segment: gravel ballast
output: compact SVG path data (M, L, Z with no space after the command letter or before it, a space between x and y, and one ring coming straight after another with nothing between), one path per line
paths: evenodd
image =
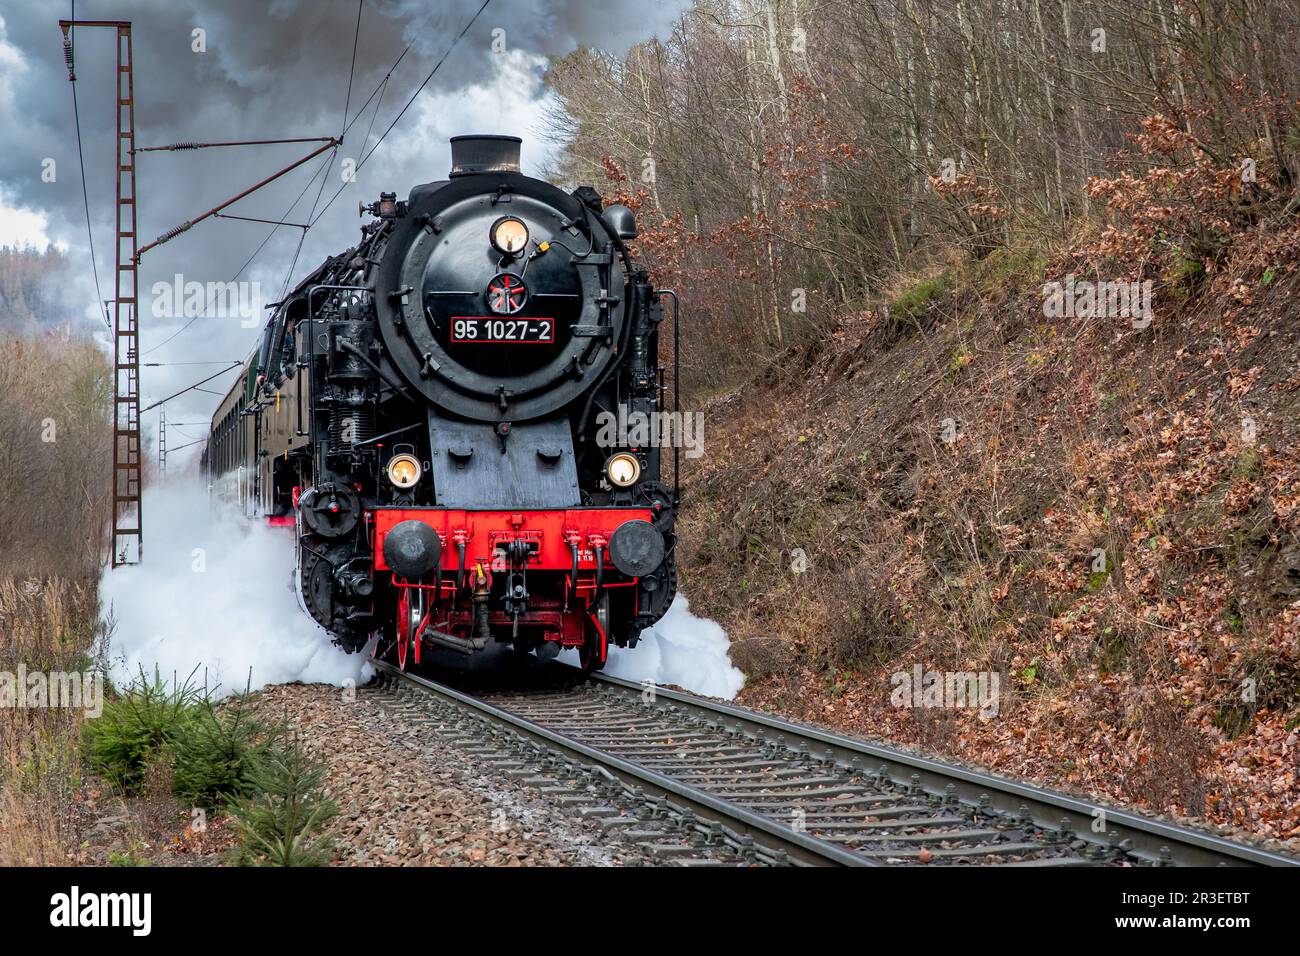
M255 708L263 719L285 721L307 752L327 768L326 788L340 810L330 827L337 865L376 866L610 866L740 862L689 849L681 838L648 839L632 808L594 806L574 794L573 782L564 776L484 758L492 748L415 718L377 687L351 689L317 685L271 685L256 697Z

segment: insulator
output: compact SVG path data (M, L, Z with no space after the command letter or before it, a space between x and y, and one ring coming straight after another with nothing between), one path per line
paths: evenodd
M157 241L160 242L165 242L175 237L188 230L192 227L193 223L188 221L173 228L162 235Z
M65 35L63 43L65 63L67 67L69 81L76 81L73 63L73 53L72 44L69 36Z

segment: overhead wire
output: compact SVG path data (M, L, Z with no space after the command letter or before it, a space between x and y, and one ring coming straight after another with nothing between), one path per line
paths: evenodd
M304 225L298 239L293 256L281 285L278 300L283 301L288 292L292 278L298 262L316 209L323 194L326 178L322 178L321 183L308 216L308 224ZM360 25L365 0L358 0L358 7L347 89L339 140L340 144L344 141L348 128L348 118L350 107L350 101L355 71ZM338 150L337 145L329 157L331 167Z
M362 156L356 167L358 172L379 147L419 95L437 73L461 40L493 0L483 0L482 4L460 31L430 72L412 94L397 115L380 136L373 147ZM309 223L313 226L328 210L350 183L346 181L335 193L317 216Z
M376 86L351 121L346 123L343 132L344 136L361 117L365 110L378 94L382 102L381 92L386 86L393 73L403 60L411 48L411 44L408 43L389 69L382 80ZM303 229L303 236L311 224L304 225L292 223L277 222L272 229L229 281L236 281L248 267L278 230L280 224L288 224ZM290 212L296 207L318 176L330 166L337 151L333 150L327 157L285 212L280 218L281 221L285 220ZM209 300L200 316L196 316L174 333L160 343L144 351L143 355L151 354L169 343L189 329L206 310L212 304ZM373 128L374 115L372 115L371 128ZM356 42L354 38L354 52ZM299 247L301 247L301 236Z
M493 0L483 0L476 12L472 15L430 72L412 94L372 147L365 151L354 169L358 171L374 153L420 94L440 69L459 43ZM345 103L345 122L343 136L358 121L371 101L378 95L382 103L382 93L392 75L411 48L409 42L351 121L347 121L346 115L350 108L350 91L352 84L352 70L350 70L349 89ZM325 184L323 178L313 208L313 213L301 234L290 271L291 276L307 233L324 215L351 182L350 178L333 195L319 213L314 212ZM337 147L326 156L326 161L311 178L295 200L280 218L284 220L305 194L320 173L331 165L337 153ZM236 273L231 282L237 279L262 250L279 228L277 223ZM172 341L191 327L203 313L199 314L162 342L141 353L146 355L156 351ZM359 37L360 4L354 40L354 58ZM380 104L376 105L367 134L367 144Z
M74 121L81 178L88 242L98 303L104 301L99 280L90 213L79 114L76 79L74 66L75 60L75 51L74 42L75 26L69 26L68 37L67 60L74 110ZM70 20L75 22L75 0L71 1ZM106 316L105 323L112 327Z
M140 414L147 412L189 391L193 390L219 376L242 367L242 363L237 362L193 384L147 406L140 409Z
M154 362L140 363L142 367L158 367L181 366L208 365L229 365L240 360L226 360L224 361L198 361L176 362Z
M197 320L205 315L213 300L209 298L205 304L204 309L178 330L158 344L144 351L141 355L148 355L162 348L191 327ZM278 223L267 234L228 282L233 282L237 280L280 228ZM327 170L333 154L325 156L324 161L280 218L284 220L300 201L317 177Z
M345 105L340 140L346 134L348 113L350 106L350 99L355 71L360 25L364 0L358 0L358 9L354 34L354 39Z

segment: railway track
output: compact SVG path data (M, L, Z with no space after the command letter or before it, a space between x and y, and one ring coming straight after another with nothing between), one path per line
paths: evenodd
M717 846L738 863L815 865L994 865L1019 866L1300 865L1296 858L969 769L675 691L596 674L585 680L577 670L558 665L522 686L471 692L377 663L384 681L408 695L424 695L462 714L471 726L517 747L524 744L569 766L574 785L588 789L589 812L612 812L600 800L639 808L618 820L651 819L673 831L684 846Z

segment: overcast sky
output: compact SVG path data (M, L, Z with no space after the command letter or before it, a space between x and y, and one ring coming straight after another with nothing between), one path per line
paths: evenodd
M356 0L79 0L76 18L133 21L138 145L338 135L343 126L358 5ZM524 171L536 173L550 156L542 121L546 60L584 45L619 51L668 29L686 3L636 0L493 0L406 114L306 237L293 280L358 239L357 201L373 201L383 189L405 196L413 184L445 177L449 164L448 137L474 131L522 136ZM70 5L39 0L0 0L0 229L0 245L57 245L67 251L73 267L65 287L68 314L97 322L72 104L57 20L69 17ZM358 118L335 156L325 153L226 211L237 215L305 223L321 188L318 212L343 184L343 161L364 156L476 11L482 0L364 0L348 119ZM154 283L182 274L186 281L228 281L273 227L222 219L207 221L144 256L140 273L142 361L176 363L240 359L252 348L257 334L237 317L197 319L184 333L166 342L187 320L153 316L149 296ZM141 154L137 166L141 245L308 153L314 144ZM105 297L111 295L113 264L113 34L107 29L81 29L74 33L78 103L99 275ZM240 278L258 282L265 302L278 299L302 230L282 226ZM206 375L203 365L171 365L142 370L144 405ZM212 394L190 393L167 407L172 422L206 421L218 399ZM366 103L409 42L411 48L381 94ZM201 30L206 51L196 52L195 30ZM157 412L144 416L147 432L156 425ZM168 435L173 447L187 440L180 433ZM54 182L42 180L53 159ZM232 375L213 383L223 392ZM199 438L201 426L182 429Z

